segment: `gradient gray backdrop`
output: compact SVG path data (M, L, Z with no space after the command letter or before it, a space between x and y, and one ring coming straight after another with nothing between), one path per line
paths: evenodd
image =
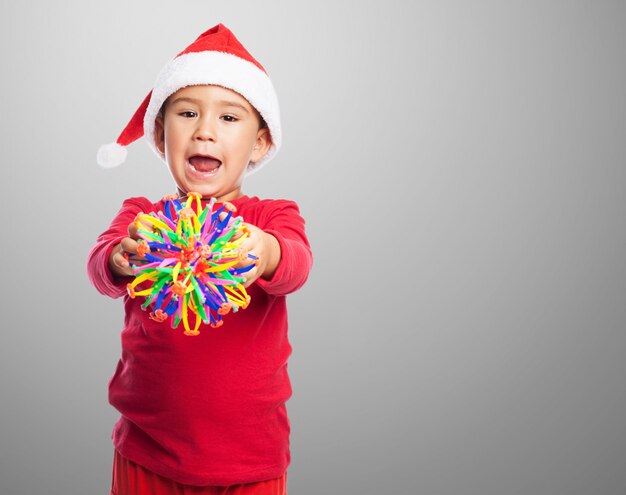
M130 147L128 162L118 170L100 170L94 161L98 145L114 140L150 88L161 66L208 27L223 21L268 69L280 97L285 135L282 152L266 169L246 181L247 194L296 199L307 219L316 262L308 285L290 299L291 375L295 394L288 404L292 428L291 495L346 494L614 495L626 493L626 238L625 234L626 138L626 7L623 1L291 1L202 1L173 2L133 1L4 2L0 8L2 199L2 340L0 346L0 493L4 495L105 494L109 488L112 453L110 434L117 415L107 402L107 384L118 360L122 304L99 295L87 281L84 265L89 248L128 195L143 195L156 199L173 190L167 172L142 141Z

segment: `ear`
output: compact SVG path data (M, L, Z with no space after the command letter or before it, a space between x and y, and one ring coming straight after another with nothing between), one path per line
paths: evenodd
M256 141L253 147L251 156L250 161L255 162L261 159L267 152L271 146L272 142L271 136L268 127L259 129L257 133Z
M165 152L164 129L164 124L162 116L158 115L155 120L154 139L156 148L162 157L165 160Z

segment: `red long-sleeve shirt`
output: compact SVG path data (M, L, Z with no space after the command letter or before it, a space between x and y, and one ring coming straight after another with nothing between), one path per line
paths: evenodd
M285 405L292 392L287 370L287 362L291 349L287 333L286 295L300 288L307 279L312 263L312 255L298 207L294 202L283 200L264 200L245 196L232 202L243 219L277 238L281 251L281 260L271 280L259 279L247 289L252 301L247 309L229 313L220 328L215 329L202 324L199 337L184 336L182 327L171 329L169 322L155 323L140 307L144 299L126 297L126 285L131 278L114 279L108 267L108 258L112 249L127 233L128 226L140 211L148 213L164 209L162 201L154 204L145 198L127 199L109 229L100 235L88 258L87 269L90 280L99 292L114 298L124 296L125 318L121 334L122 354L109 386L109 402L122 414L113 431L113 445L124 456L156 473L179 482L194 485L228 485L259 481L282 476L290 462L289 439L290 426Z

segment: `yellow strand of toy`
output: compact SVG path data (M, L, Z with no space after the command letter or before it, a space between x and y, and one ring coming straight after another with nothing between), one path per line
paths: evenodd
M156 278L155 274L149 272L145 272L134 279L132 283L128 284L133 288L147 280L156 280Z
M219 265L209 267L204 271L207 273L211 273L224 271L232 267L237 264L240 260L234 260L234 261L226 263Z
M181 262L179 261L175 266L173 269L172 274L172 278L173 282L177 282L178 278L178 276L181 266Z
M165 223L159 219L146 214L140 215L140 221L136 219L135 224L141 229L141 221L151 224L158 229L163 230L172 231L172 229Z
M198 329L200 328L201 320L197 314L194 308L194 313L196 317L194 328L192 331L188 320L188 311L187 298L183 298L182 305L182 317L183 323L185 330L185 335L192 336L198 335L199 333ZM192 301L189 302L192 303Z

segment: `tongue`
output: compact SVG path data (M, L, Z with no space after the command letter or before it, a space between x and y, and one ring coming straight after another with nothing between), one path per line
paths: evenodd
M216 170L220 166L221 162L218 160L211 158L198 156L194 156L189 159L190 164L197 170L201 172L210 172Z

